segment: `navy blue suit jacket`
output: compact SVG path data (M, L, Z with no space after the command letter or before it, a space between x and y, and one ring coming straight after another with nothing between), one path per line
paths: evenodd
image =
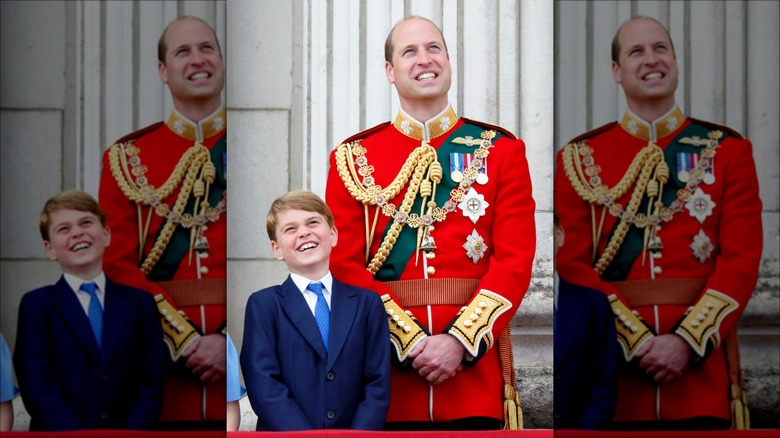
M339 282L334 278L332 287L329 344L327 353L312 312L290 276L282 285L270 287L252 294L247 302L243 344L240 360L250 402L258 417L256 430L356 429L382 430L389 406L390 388L390 347L387 317L379 295L374 292Z
M98 346L86 313L65 279L61 277L55 285L43 287L25 294L20 302L14 365L24 405L31 417L30 430L127 429L146 429L153 425L161 412L163 387L162 372L163 345L160 317L153 297L149 293L107 280L104 301L102 348Z
M554 427L564 429L605 429L611 420L615 409L617 386L617 352L616 334L613 315L607 297L601 292L584 287L570 284L561 278L559 284L557 309L554 338Z

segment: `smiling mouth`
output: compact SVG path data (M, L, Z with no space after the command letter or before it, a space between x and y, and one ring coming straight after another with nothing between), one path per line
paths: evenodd
M662 73L658 72L653 72L648 74L643 77L643 80L649 81L650 80L660 79L664 77L664 75Z
M91 244L86 242L81 242L71 247L71 251L77 252L88 248L91 247Z
M206 79L210 77L210 74L209 74L205 72L199 72L190 76L190 80L195 80Z
M308 243L307 243L298 248L298 252L305 252L312 249L316 248L318 246L316 243L310 242Z
M437 75L431 72L426 72L428 73L423 73L416 77L417 82L418 81L422 81L434 79L438 76Z

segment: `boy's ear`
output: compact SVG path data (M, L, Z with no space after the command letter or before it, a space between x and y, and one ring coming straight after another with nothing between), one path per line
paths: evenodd
M44 240L44 248L47 254L47 255L51 260L56 261L57 259L56 253L52 245L48 240Z
M110 245L111 240L111 236L112 234L110 229L107 224L106 226L104 226L105 239L105 243L104 246L107 247Z
M330 231L331 239L331 246L334 247L337 245L338 237L338 232L336 226L332 226Z
M277 242L273 240L271 240L271 247L277 260L284 261L284 257L282 253L281 249Z

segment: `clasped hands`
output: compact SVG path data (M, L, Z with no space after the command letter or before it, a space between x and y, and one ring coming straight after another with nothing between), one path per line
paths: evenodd
M226 337L219 334L212 334L199 337L193 341L185 350L181 355L186 361L186 366L195 377L205 384L217 383L225 378L226 372Z
M462 370L463 366L461 362L464 356L465 348L455 337L449 334L439 334L425 337L409 354L409 358L413 359L412 366L418 373L422 377L431 385L437 385L456 375L456 373Z
M639 359L639 367L651 378L657 383L669 383L682 376L688 369L688 365L691 354L691 350L688 344L679 336L675 334L664 334L655 336L643 345L637 353L635 357Z

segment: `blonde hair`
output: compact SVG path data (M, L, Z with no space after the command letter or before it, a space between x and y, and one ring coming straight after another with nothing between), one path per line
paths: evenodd
M41 212L39 222L39 227L41 235L44 241L49 241L49 228L51 224L51 215L55 212L61 210L73 210L91 213L96 215L100 219L101 225L105 228L107 224L106 216L102 207L95 198L85 192L76 190L68 190L60 193L48 199L45 204Z
M318 213L324 217L330 229L334 226L334 220L332 212L326 203L317 195L312 192L303 190L291 191L277 198L272 204L266 216L266 228L270 241L276 241L276 228L278 225L278 215L285 210L293 209Z

